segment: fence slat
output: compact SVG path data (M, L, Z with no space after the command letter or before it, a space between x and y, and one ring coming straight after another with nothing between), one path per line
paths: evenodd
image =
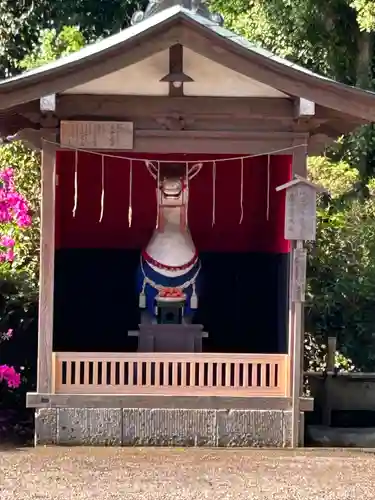
M134 386L134 367L135 363L132 361L131 360L128 364L128 386L130 387Z
M251 370L252 368L251 379L251 384L252 388L254 388L258 386L258 363L252 363Z
M270 387L276 387L276 373L277 365L274 364L276 363L270 363Z
M56 394L132 394L185 395L222 395L234 397L286 396L285 375L289 360L287 355L271 354L226 354L200 353L196 354L184 353L133 353L116 354L108 353L58 353L53 355L55 370L54 386ZM65 369L67 377L62 377ZM81 378L81 367L83 367L83 373ZM161 381L161 371L164 377ZM251 377L249 373L251 367Z

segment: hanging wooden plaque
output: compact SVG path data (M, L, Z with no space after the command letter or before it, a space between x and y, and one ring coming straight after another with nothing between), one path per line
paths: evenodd
M285 239L290 240L315 241L316 237L316 188L307 184L301 183L288 187L286 190L286 203L285 226Z
M62 147L66 147L88 149L115 150L128 150L133 149L133 139L134 133L133 126L133 122L96 121L61 121L60 126L60 143Z
M293 269L292 292L292 298L293 302L305 302L306 277L307 257L307 253L306 249L300 248L302 249L295 249L293 255Z

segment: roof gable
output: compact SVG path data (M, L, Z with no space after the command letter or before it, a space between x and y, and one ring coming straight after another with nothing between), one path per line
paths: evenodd
M288 96L269 85L264 84L196 53L184 46L182 57L182 64L185 72L193 81L184 83L183 96L232 97L265 97L284 98ZM170 87L162 80L169 71L170 50L166 49L136 63L104 76L73 87L63 92L65 94L108 95L157 96L168 96Z
M0 109L5 109L43 96L49 93L58 93L119 70L168 48L173 44L180 43L198 54L263 84L269 85L283 93L312 100L318 104L366 121L375 121L375 94L367 91L341 84L312 72L256 46L244 38L222 27L210 20L180 6L175 6L164 10L121 32L89 46L74 54L62 58L55 62L6 80L0 82Z

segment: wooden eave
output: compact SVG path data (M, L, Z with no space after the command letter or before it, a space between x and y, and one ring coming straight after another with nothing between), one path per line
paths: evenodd
M298 175L294 175L294 179L284 184L277 187L276 188L277 192L286 190L295 186L302 185L304 185L309 187L313 189L317 192L326 192L326 189L321 186L311 182L307 179Z
M362 124L375 121L375 93L348 86L322 77L256 47L246 40L202 17L180 7L172 7L120 33L55 62L13 78L0 82L0 107L3 116L14 115L14 110L18 109L22 115L25 104L52 93L61 93L68 89L106 75L144 59L177 43L181 44L210 59L244 75L284 92L293 98L301 97L313 101L322 109L333 113L331 119L322 123L320 133L333 137L350 131Z
M184 22L191 29L184 29L181 34L181 43L200 54L235 71L268 85L294 97L301 97L312 101L321 106L343 113L359 124L375 121L375 93L343 84L314 73L298 65L274 55L267 51L254 46L247 40L205 19L202 23L195 23L191 15Z

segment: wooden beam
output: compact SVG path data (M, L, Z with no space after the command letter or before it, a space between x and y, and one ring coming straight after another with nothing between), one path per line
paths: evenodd
M75 394L27 393L27 407L38 408L49 408L53 407L68 408L158 408L213 409L243 409L280 410L291 411L291 398L275 397L253 397L245 398L241 397L207 396L174 396L144 395L104 395ZM313 398L301 398L301 411L313 411Z
M18 140L22 142L29 148L35 151L40 152L42 149L42 142L43 130L39 130L27 128L25 129L21 129L14 135L14 140Z
M290 389L292 398L292 447L296 447L300 445L300 440L303 435L302 429L301 410L300 404L303 387L303 383L304 343L304 314L303 303L299 304L291 303L290 309L289 326L289 351L291 383ZM293 176L298 175L307 179L307 148L302 147L295 150L293 154ZM291 265L290 272L290 292L293 285L294 287L293 266L292 261L295 248L300 249L303 247L303 242L297 241L292 247ZM291 301L291 294L289 300Z
M179 26L171 26L170 22L163 26L157 25L141 35L128 40L126 44L126 51L124 51L124 44L120 44L107 50L66 65L61 65L58 70L46 71L41 74L37 73L29 78L20 79L16 82L10 82L0 88L0 109L5 109L40 98L47 95L64 91L101 77L124 68L168 48L174 44L179 43Z
M233 97L185 96L171 100L166 96L110 95L61 94L56 97L56 107L60 118L65 119L82 114L98 116L110 118L112 114L120 116L128 115L143 116L155 114L159 116L168 113L176 114L180 113L197 114L203 117L208 116L228 118L232 116L237 119L253 119L278 120L282 121L295 118L295 102L294 98ZM11 108L4 112L0 112L0 118L8 120L13 116L17 115L25 117L37 124L41 119L40 103L38 99ZM320 126L328 121L343 122L351 122L351 130L357 126L357 120L353 121L353 117L347 114L316 105L314 118L309 120ZM361 120L361 124L367 124L366 120ZM336 135L341 132L336 131Z
M307 162L308 150L309 134L304 134L303 139L300 135L300 138L294 140L294 146L301 146L294 149L293 154L293 159L292 168L293 178L295 174L306 179L307 175Z
M216 131L179 131L157 130L136 130L135 133L133 152L139 152L152 151L155 153L178 153L223 154L265 154L282 150L282 154L288 154L288 147L291 153L295 150L291 148L304 140L307 134L301 134L269 132L258 133L248 132Z
M43 141L42 150L41 175L41 227L40 250L40 269L39 302L38 345L37 374L37 391L42 393L47 392L52 392L52 363L53 341L53 298L54 290L55 230L55 193L56 183L55 160L55 146ZM44 137L50 140L55 140L55 134L45 134Z
M294 103L292 99L284 98L247 98L225 97L176 97L172 99L169 97L93 95L85 95L63 94L58 97L56 111L56 115L61 119L71 119L78 116L109 117L127 119L142 116L158 117L173 114L180 114L186 117L196 116L219 119L237 118L254 119L294 119Z
M170 74L175 73L183 73L183 46L180 44L176 44L169 48L169 70ZM184 92L184 85L182 82L180 87L176 87L173 82L169 82L169 96L174 97L179 97L183 96Z
M11 136L17 133L20 129L27 128L33 129L37 125L26 117L17 113L11 112L9 113L0 113L0 136L4 138L4 137Z
M324 134L317 133L310 136L309 141L308 152L310 156L318 156L322 154L326 149L328 147L334 143L335 139Z

